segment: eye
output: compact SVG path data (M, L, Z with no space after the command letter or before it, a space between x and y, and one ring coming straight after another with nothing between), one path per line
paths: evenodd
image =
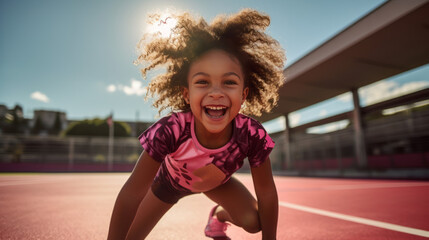
M230 86L234 85L238 85L237 81L233 80L227 80L223 83L226 85L230 85Z
M200 79L202 80L199 80L195 81L195 84L198 85L207 85L208 83L208 81L206 80Z

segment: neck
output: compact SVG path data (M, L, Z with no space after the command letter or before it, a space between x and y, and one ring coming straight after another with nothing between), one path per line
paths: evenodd
M225 129L218 133L212 133L207 131L202 124L196 122L195 123L195 134L199 143L204 147L210 149L216 149L221 147L227 144L230 140L232 136L233 132L233 123L231 122Z

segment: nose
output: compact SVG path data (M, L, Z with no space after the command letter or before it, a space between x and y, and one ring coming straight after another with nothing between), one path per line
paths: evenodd
M219 87L212 87L209 92L208 96L214 99L224 98L222 97L224 97L224 93L222 91Z

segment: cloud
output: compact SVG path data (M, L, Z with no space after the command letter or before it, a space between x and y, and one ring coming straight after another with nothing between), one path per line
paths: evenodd
M285 130L285 117L283 116L276 118L269 121L263 123L264 128L265 128L268 133L273 133L283 131Z
M266 129L268 133L273 133L283 131L286 129L286 120L285 116L280 116L282 117L279 117L263 123L264 128ZM290 126L291 128L295 127L300 123L301 119L301 114L294 112L295 113L290 113L288 116L290 122Z
M123 88L123 92L128 95L136 95L140 96L144 95L147 91L148 90L144 87L143 86L142 82L134 79L131 79L131 86L124 86Z
M110 92L114 92L118 89L117 88L114 84L110 84L107 88L107 91Z
M298 125L300 122L301 118L301 114L297 113L291 113L290 115L289 113L290 127L294 127Z
M131 82L129 86L119 85L110 84L106 89L107 91L112 93L118 91L125 93L127 95L134 95L141 96L147 93L147 88L143 86L143 84L142 82L135 79L131 79Z
M51 100L46 96L46 95L38 91L34 92L30 95L31 98L36 100L39 101L47 103Z
M379 102L410 93L429 87L429 81L419 81L409 82L402 85L392 81L381 81L366 87L362 88L360 92L360 95L365 105L370 105Z
M327 115L328 113L329 112L325 109L324 109L319 112L319 116L323 117Z
M397 97L417 91L429 87L429 81L415 81L406 83L402 85L393 81L384 80L373 84L363 87L359 90L359 95L364 106L365 105L369 105ZM352 95L349 91L336 97L336 99L342 102L352 102Z
M348 102L352 101L352 94L349 92L342 94L336 97L337 99L337 100L348 103Z
M310 128L308 128L306 132L310 134L322 134L337 131L345 128L349 125L350 121L347 119L339 121L330 123L323 125Z

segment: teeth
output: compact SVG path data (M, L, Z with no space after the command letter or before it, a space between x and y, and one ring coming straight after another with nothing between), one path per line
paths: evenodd
M218 107L212 106L207 106L205 107L211 110L222 110L226 108L227 107L223 107L219 106Z

